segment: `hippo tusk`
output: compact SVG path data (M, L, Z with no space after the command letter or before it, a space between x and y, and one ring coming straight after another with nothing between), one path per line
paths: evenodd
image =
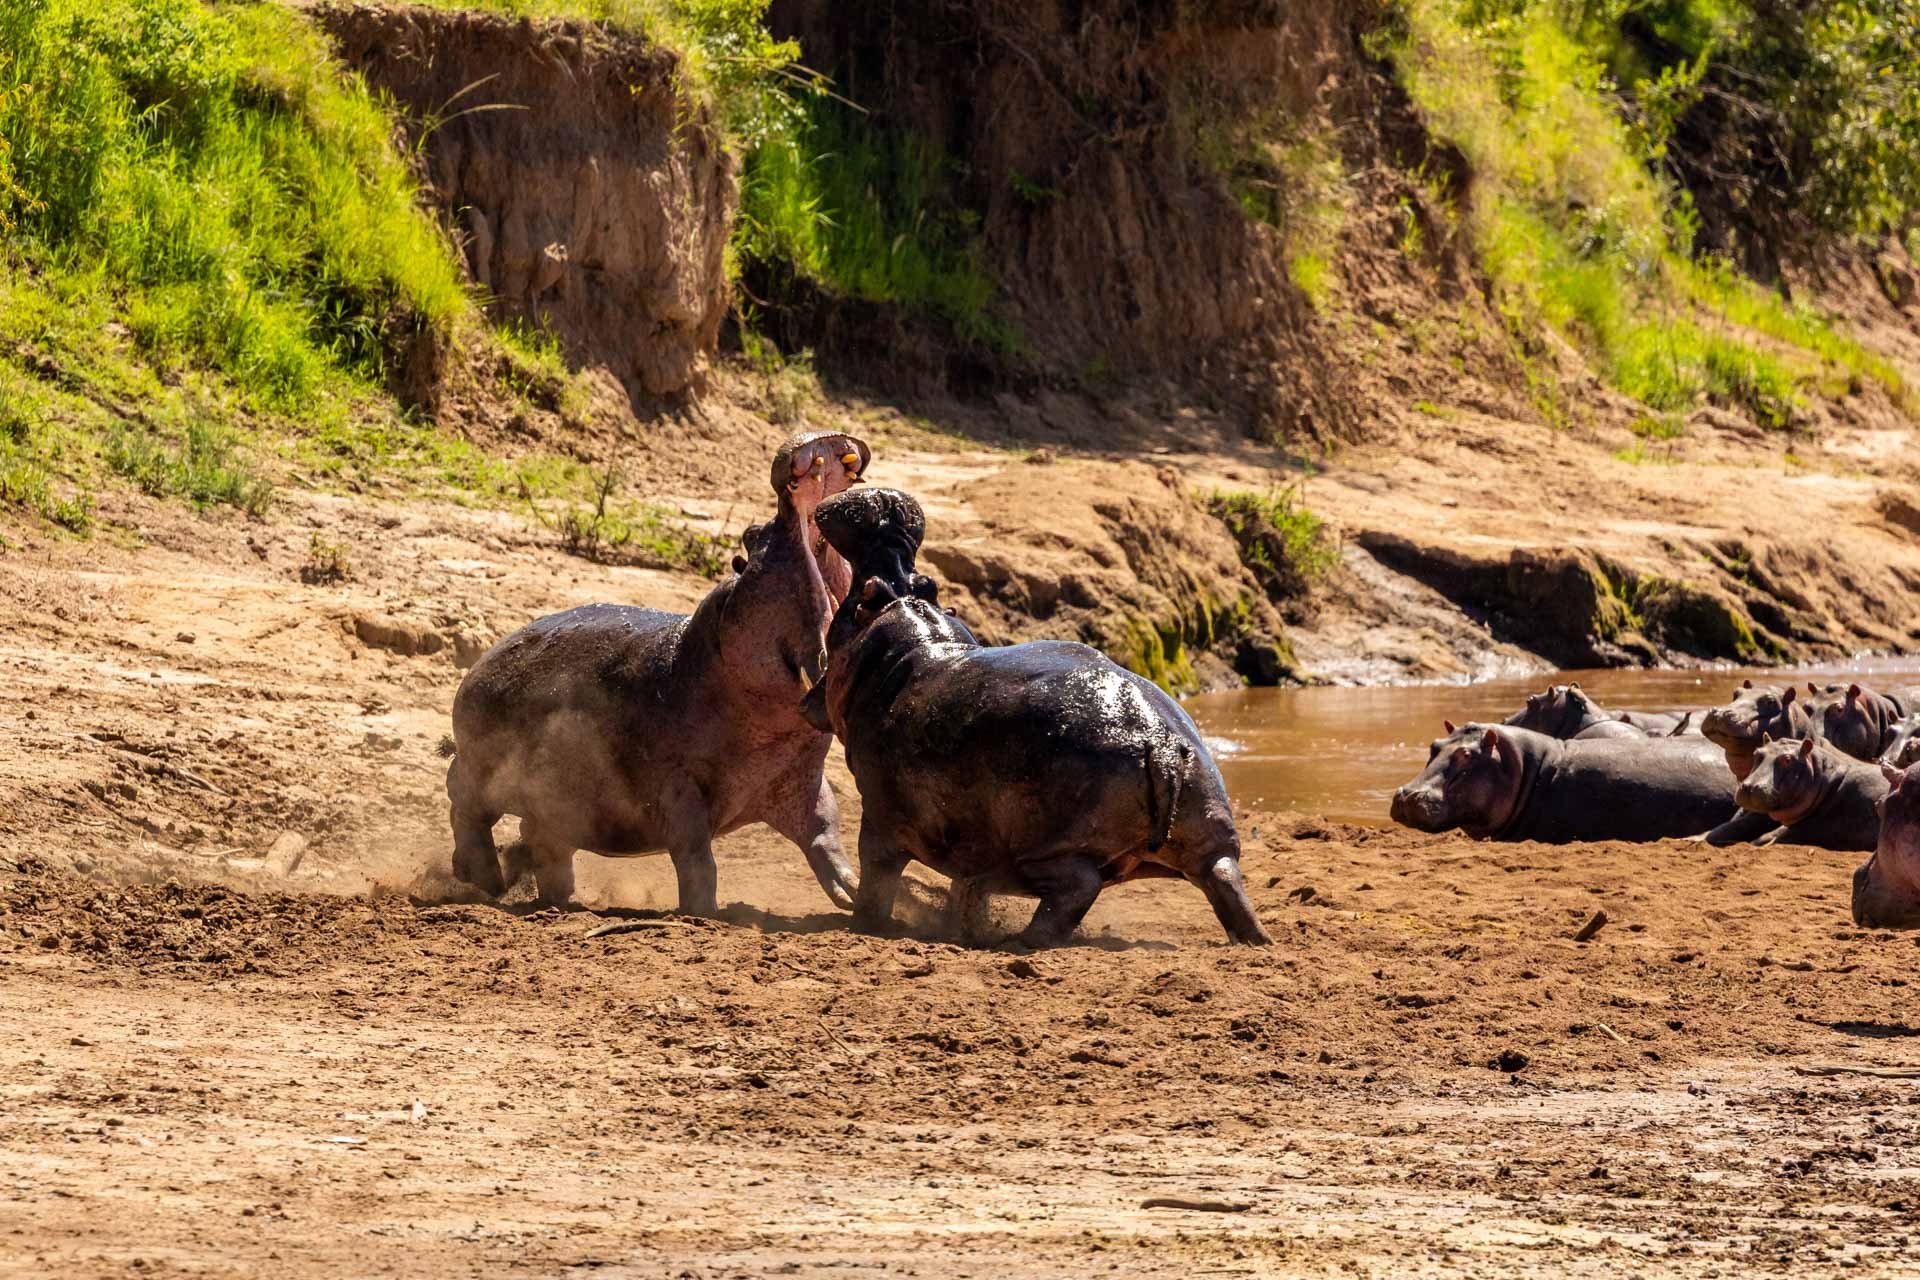
M841 456L840 460L844 466L850 471L858 471L859 456L857 452L851 451Z

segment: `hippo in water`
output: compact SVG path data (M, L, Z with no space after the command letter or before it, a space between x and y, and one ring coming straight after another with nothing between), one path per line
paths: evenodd
M917 503L903 493L869 490L830 498L817 512L821 532L863 575L830 629L827 677L807 699L807 714L839 735L863 802L856 921L868 929L888 923L902 872L915 859L971 888L1038 897L1039 906L1019 941L1030 948L1054 945L1069 937L1105 886L1143 877L1182 877L1202 890L1232 941L1254 944L1270 942L1247 897L1239 867L1240 847L1225 786L1194 723L1166 693L1084 645L1050 641L984 648L919 590L912 567L925 524Z
M1878 766L1890 789L1881 802L1879 836L1873 855L1854 873L1851 910L1854 921L1861 926L1885 928L1920 928L1920 765L1901 770L1883 763Z
M1852 683L1821 707L1822 737L1836 749L1857 759L1872 761L1880 759L1892 743L1908 710L1899 698Z
M1575 683L1551 686L1543 692L1529 695L1523 708L1503 721L1506 725L1529 730L1564 740L1612 737L1645 737L1642 731L1604 711Z
M1397 822L1429 833L1459 828L1476 837L1554 843L1594 840L1648 840L1699 835L1735 816L1734 785L1716 748L1700 738L1561 740L1510 725L1446 724L1446 736L1432 742L1425 771L1393 794L1390 816Z
M1668 713L1664 712L1610 711L1600 706L1577 682L1551 686L1541 693L1529 695L1522 710L1506 718L1503 723L1567 740L1612 737L1650 737L1685 736L1699 732L1692 712Z
M831 901L851 907L854 881L839 842L837 805L822 772L831 737L803 721L796 707L824 667L824 630L850 582L848 565L820 537L812 515L820 502L859 481L871 456L865 444L844 434L816 432L792 437L775 455L771 479L779 504L774 520L748 531L746 564L707 595L690 616L608 603L584 606L537 620L494 645L466 675L453 703L455 757L448 775L456 876L494 896L505 889L491 831L502 814L518 814L543 903L571 900L575 850L621 856L667 851L675 867L681 911L711 915L718 906L712 838L753 822L765 823L798 845Z
M1753 842L1798 844L1837 850L1872 850L1879 834L1878 806L1889 788L1878 767L1856 760L1811 737L1770 742L1756 754L1753 767L1736 791L1736 801L1744 810L1765 814L1780 827Z

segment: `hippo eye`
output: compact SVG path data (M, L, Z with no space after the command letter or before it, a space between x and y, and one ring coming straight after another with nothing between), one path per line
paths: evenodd
M1758 700L1757 705L1760 710L1771 713L1777 711L1779 706L1777 699L1769 696Z

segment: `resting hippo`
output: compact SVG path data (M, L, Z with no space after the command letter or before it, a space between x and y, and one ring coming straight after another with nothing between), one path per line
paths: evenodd
M1920 928L1920 765L1901 770L1882 763L1879 767L1890 789L1882 801L1880 831L1874 853L1853 877L1852 915L1857 925L1886 928Z
M1780 827L1754 841L1759 844L1786 843L1840 850L1872 850L1880 832L1877 806L1889 789L1877 766L1860 762L1811 737L1770 742L1757 753L1752 769L1736 790L1736 801L1743 810L1765 814Z
M1506 725L1525 729L1563 740L1615 737L1645 737L1644 733L1600 708L1576 683L1549 686L1544 692L1529 695L1523 708L1503 721Z
M1869 761L1878 760L1891 745L1907 710L1899 699L1853 683L1821 707L1822 737L1836 749L1855 758Z
M1756 686L1749 679L1736 689L1731 703L1707 711L1701 722L1703 736L1723 749L1727 766L1736 778L1744 778L1751 768L1754 756L1769 739L1819 736L1823 728L1809 712L1810 703L1800 698L1795 686Z
M1920 761L1920 713L1908 715L1898 726L1882 757L1885 762L1897 768L1904 769Z
M1680 736L1699 732L1693 725L1692 713L1652 713L1632 711L1610 711L1602 707L1575 682L1550 687L1542 693L1530 695L1523 709L1503 721L1506 725L1528 729L1565 740L1610 737L1651 737Z
M925 521L912 497L894 491L861 491L830 499L817 513L823 534L867 575L834 619L825 687L808 697L808 713L840 736L863 802L856 921L865 928L888 922L903 870L912 859L973 887L1038 897L1041 903L1019 940L1030 948L1057 944L1070 936L1105 886L1147 876L1183 877L1202 889L1231 940L1254 945L1270 941L1247 898L1239 867L1239 843L1225 786L1195 725L1166 693L1084 645L1051 641L985 648L920 593L912 569Z
M690 616L620 605L592 604L540 619L492 646L463 680L452 708L456 755L448 774L457 876L492 895L503 891L491 828L503 814L519 815L542 901L559 904L572 898L575 849L620 856L668 851L676 873L681 911L711 915L718 904L711 838L762 821L799 845L823 889L838 905L851 906L853 879L839 842L837 806L822 773L830 738L801 719L796 706L823 669L823 631L850 581L847 564L821 540L812 518L817 503L857 482L871 456L863 442L837 433L808 433L791 438L775 455L772 478L779 505L774 521L749 531L745 568L713 589Z
M1432 833L1459 827L1475 837L1557 843L1590 840L1647 840L1698 835L1735 815L1734 785L1713 745L1694 738L1561 740L1512 726L1447 725L1447 736L1432 742L1426 770L1394 793L1390 814L1396 822Z

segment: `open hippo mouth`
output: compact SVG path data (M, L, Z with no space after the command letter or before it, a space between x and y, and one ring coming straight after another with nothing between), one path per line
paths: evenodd
M772 463L771 482L784 507L790 503L796 516L803 522L805 544L811 553L830 602L830 612L838 607L852 588L852 571L845 558L830 545L815 522L815 512L823 501L862 482L872 454L866 442L845 433L815 431L793 436L777 452Z

